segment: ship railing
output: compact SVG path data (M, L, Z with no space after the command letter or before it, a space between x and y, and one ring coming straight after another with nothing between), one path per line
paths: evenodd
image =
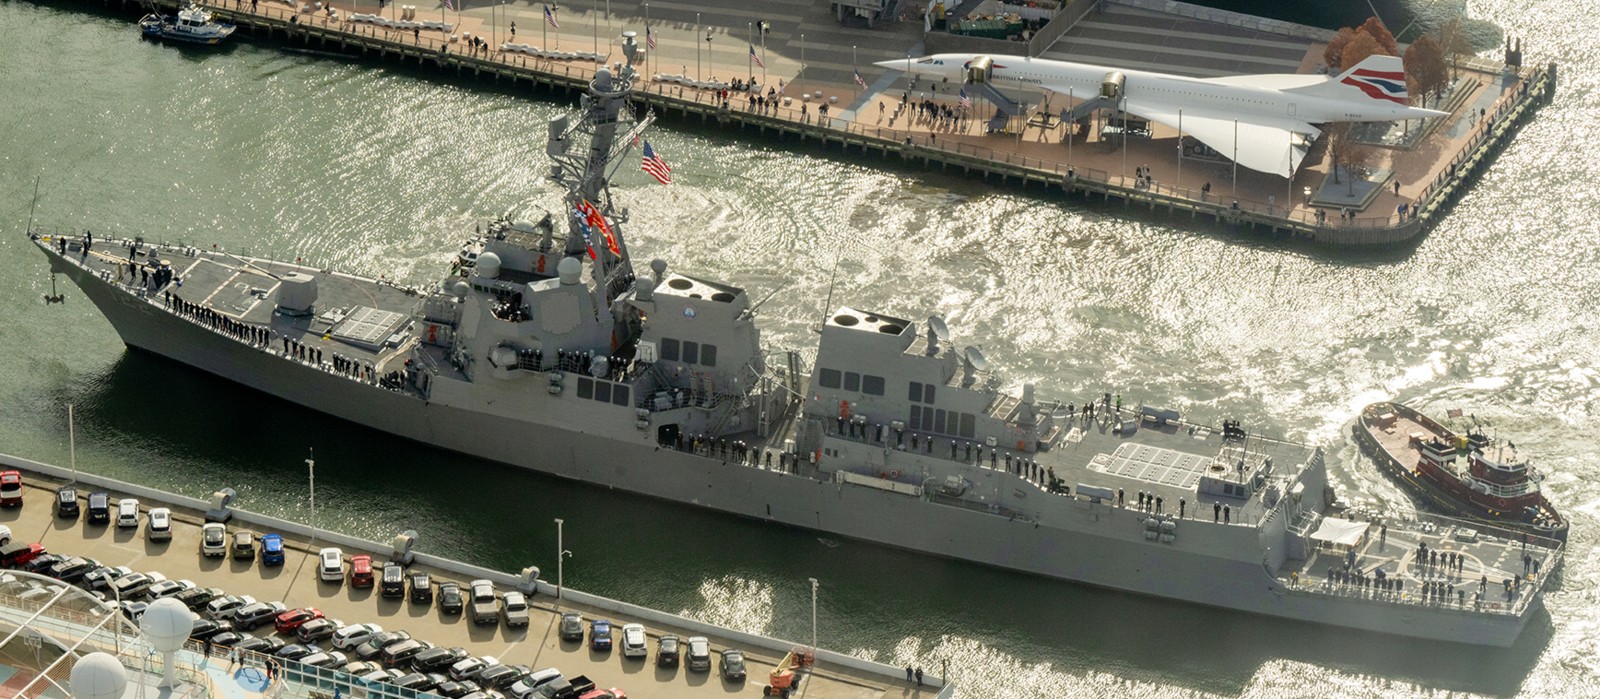
M1424 596L1415 581L1408 582L1406 589L1399 591L1385 591L1348 582L1333 582L1324 578L1302 579L1296 573L1279 580L1290 592L1357 599L1382 604L1449 609L1469 613L1516 616L1522 614L1540 593L1535 584L1526 581L1513 587L1509 599L1503 592L1503 586L1491 581L1480 600L1478 596L1479 586L1474 580L1457 581L1455 591L1435 597Z

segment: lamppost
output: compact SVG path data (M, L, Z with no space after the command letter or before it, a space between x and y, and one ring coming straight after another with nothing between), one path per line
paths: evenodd
M309 455L305 462L308 467L309 491L309 503L311 526L311 533L310 542L314 550L315 538L317 531L317 525L315 503L314 476L314 449L309 451Z
M563 537L563 530L564 520L557 517L554 521L558 529L558 578L556 595L557 599L561 599L564 582L564 562L565 558L572 555L572 552L564 549Z
M817 649L817 606L818 580L815 578L809 578L811 586L812 626L812 655L814 659Z

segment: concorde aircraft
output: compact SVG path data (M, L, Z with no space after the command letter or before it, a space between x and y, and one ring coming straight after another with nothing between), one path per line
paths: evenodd
M1323 75L1267 74L1199 78L1019 56L946 54L878 62L878 66L957 84L979 82L1051 90L1079 102L1105 95L1110 103L1128 113L1171 127L1199 140L1248 169L1290 177L1321 132L1313 123L1389 121L1447 116L1445 112L1409 106L1407 89L1401 58L1375 54L1334 78Z

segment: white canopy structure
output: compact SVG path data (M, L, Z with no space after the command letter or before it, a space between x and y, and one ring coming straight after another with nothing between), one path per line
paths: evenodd
M1316 542L1347 547L1352 547L1360 543L1368 530L1370 523L1355 521L1332 517L1322 519L1317 530L1311 534L1311 539Z

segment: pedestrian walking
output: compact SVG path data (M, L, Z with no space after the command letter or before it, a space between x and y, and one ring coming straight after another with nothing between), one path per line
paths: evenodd
M915 670L915 680L918 687L922 686L923 682L923 671L919 666Z
M906 675L906 680L908 683L914 681L914 674L912 665L908 664L905 669Z

